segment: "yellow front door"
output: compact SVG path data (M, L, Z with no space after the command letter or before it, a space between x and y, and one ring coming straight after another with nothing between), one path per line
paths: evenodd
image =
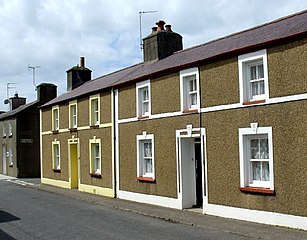
M70 171L71 179L71 188L78 188L78 155L77 144L70 144L70 159L71 173Z

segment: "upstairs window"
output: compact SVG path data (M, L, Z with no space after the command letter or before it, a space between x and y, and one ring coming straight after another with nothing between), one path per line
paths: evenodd
M266 50L259 51L243 55L238 57L239 67L240 94L240 99L241 103L245 104L254 103L264 102L269 97L268 82L268 74L267 59L267 55Z
M53 170L60 170L60 142L56 140L52 142L52 156Z
M59 129L59 108L58 106L54 106L52 109L52 130L54 131L58 131Z
M77 101L72 101L74 102L70 102L69 107L69 128L73 129L76 128L77 128Z
M191 68L193 69L188 69L180 72L181 100L181 111L183 112L198 111L200 110L200 105L199 84L199 73L197 68Z
M2 123L2 135L4 139L6 136L6 134L5 123Z
M150 82L149 80L143 82L137 83L136 88L136 95L137 103L136 101L137 111L137 115L139 118L151 116L151 109Z
M92 138L94 139L90 139L89 145L90 149L90 173L93 174L100 175L101 173L101 141L100 139Z
M140 178L145 178L154 180L155 178L154 163L154 138L152 134L148 135L146 134L142 134L144 135L138 135L137 138L137 177Z
M100 122L100 98L99 93L98 95L92 96L90 98L90 126L99 126Z
M10 137L13 135L12 130L12 125L11 121L9 121L8 126L8 132Z
M239 129L240 159L240 166L241 186L242 188L247 187L274 189L273 176L273 160L272 133L272 127L259 127L255 129L251 128L247 128Z

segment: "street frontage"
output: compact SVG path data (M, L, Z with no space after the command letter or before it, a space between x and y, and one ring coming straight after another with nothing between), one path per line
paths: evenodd
M119 207L111 207L106 203L112 201L116 204L121 204L115 199L106 199L102 197L81 193L74 190L68 190L60 189L64 193L47 191L44 187L39 184L38 180L22 180L0 176L0 240L11 240L15 239L22 240L42 239L46 240L53 239L228 239L274 239L278 236L279 239L303 239L307 236L306 232L281 228L270 227L248 223L233 221L239 226L235 227L233 223L232 229L237 229L236 231L225 228L221 230L222 225L230 221L217 218L213 218L209 221L207 217L201 215L196 213L186 212L176 210L172 213L181 212L195 218L203 217L203 226L196 224L182 224L178 215L178 222L172 217L169 219L155 216L155 212L161 211L161 208L150 206L142 206L143 208L152 209L152 214L142 213L140 208L139 211L127 209L127 206ZM250 228L250 234L239 230L239 228ZM255 232L254 226L258 226L259 233ZM272 232L266 236L265 232ZM211 221L215 221L216 227Z

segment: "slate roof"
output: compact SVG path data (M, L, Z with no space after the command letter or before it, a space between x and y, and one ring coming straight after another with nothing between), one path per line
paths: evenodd
M306 37L307 33L307 10L276 20L250 29L226 36L194 47L179 51L168 57L151 64L145 63L141 63L97 78L87 82L79 87L56 98L45 104L43 107L74 99L81 96L92 94L106 88L116 87L133 82L150 78L161 74L183 69L188 67L197 66L201 63L212 59L221 57L228 54L233 54L246 51L258 47L258 48L272 44L276 44L290 38L301 37Z
M38 103L38 101L34 101L32 102L31 102L27 104L22 105L15 109L4 113L0 114L0 120L3 120L14 117L15 116L19 113L32 106Z

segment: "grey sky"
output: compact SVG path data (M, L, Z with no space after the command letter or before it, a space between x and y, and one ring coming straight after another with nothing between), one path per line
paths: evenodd
M307 0L196 0L192 1L182 0L114 0L110 1L102 0L0 0L0 49L1 53L0 64L0 110L8 110L8 106L3 104L7 94L7 83L14 83L16 88L10 89L10 97L18 90L19 96L27 97L27 102L35 100L36 96L35 88L32 82L32 72L28 70L28 66L42 66L36 70L36 84L48 82L58 85L58 96L66 91L66 70L78 64L80 56L86 56L86 66L91 69L93 78L142 61L142 55L139 44L139 11L156 10L157 13L142 15L142 27L143 37L149 34L156 21L161 19L172 25L172 29L183 36L184 48L191 47L239 31L297 12L307 9Z

